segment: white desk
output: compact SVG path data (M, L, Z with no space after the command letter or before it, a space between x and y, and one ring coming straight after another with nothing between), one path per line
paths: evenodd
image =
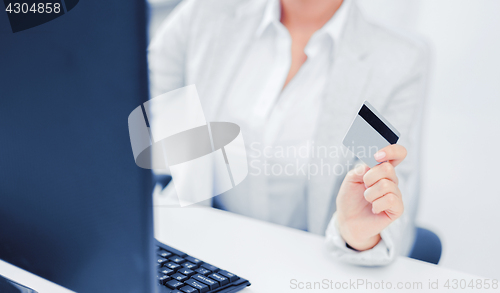
M468 282L477 277L432 265L400 256L391 266L373 268L361 267L340 263L330 257L325 249L323 237L292 229L209 208L196 207L190 208L177 208L155 207L155 235L157 239L196 257L248 279L253 284L242 292L248 293L259 292L307 292L311 290L291 289L291 280L295 278L297 287L301 281L305 287L307 282L322 282L327 279L333 281L333 289L313 290L313 292L335 292L335 285L349 286L350 281L356 283L358 279L371 281L373 288L377 285L387 287L387 282L391 282L392 290L376 290L376 292L390 291L395 292L402 291L406 292L445 291L444 284L448 279L459 279L464 279ZM0 261L0 274L43 293L65 293L70 291L4 262ZM421 282L423 289L394 290L400 281L403 286L409 285L405 282ZM428 290L429 280L439 280L439 290ZM469 292L474 290L469 289L446 290L450 292ZM349 289L351 291L363 292L366 287L362 284L357 290ZM498 292L500 289L495 290L489 289L484 292Z
M259 292L307 292L308 290L291 289L291 278L301 282L320 282L324 279L340 282L356 281L358 279L368 279L374 282L389 281L395 286L400 282L422 282L423 290L404 290L404 292L422 292L427 291L429 280L439 279L439 288L443 289L444 282L448 279L464 279L468 281L476 277L401 256L391 265L383 267L360 267L338 262L330 257L325 247L323 237L313 234L209 208L165 208L157 207L155 215L155 234L157 239L196 257L248 279L253 284L244 291L248 293ZM321 289L312 292L330 292L336 289ZM449 292L468 292L460 289ZM389 292L400 292L392 288ZM385 290L374 290L381 293ZM362 292L364 287L357 289ZM500 291L491 289L486 291ZM439 290L429 290L435 292Z

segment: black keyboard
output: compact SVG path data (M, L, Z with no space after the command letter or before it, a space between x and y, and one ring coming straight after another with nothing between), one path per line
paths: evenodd
M250 285L249 281L238 276L230 272L209 264L171 247L157 241L157 264L159 293L207 293L218 292L223 293L236 292Z

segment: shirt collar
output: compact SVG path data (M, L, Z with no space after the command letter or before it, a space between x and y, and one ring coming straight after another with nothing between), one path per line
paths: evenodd
M281 11L280 12L281 9L279 0L268 0L266 5L265 8L263 17L261 22L255 34L259 37L263 34L266 29L272 24L280 21Z
M335 14L333 16L317 33L326 32L335 42L340 39L345 25L352 0L343 0L342 4ZM265 8L263 17L256 32L257 36L261 36L266 29L272 24L276 24L280 21L281 13L280 0L268 0Z

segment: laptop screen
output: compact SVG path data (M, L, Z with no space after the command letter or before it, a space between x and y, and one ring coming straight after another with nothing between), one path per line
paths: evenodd
M146 23L145 3L139 0L131 1L65 0L52 2L50 15L29 15L29 8L26 12L5 11L0 13L0 258L77 292L151 292L154 280L153 267L148 261L153 257L153 233L150 171L136 167L132 153L128 131L127 118L131 111L147 100ZM44 5L44 13L48 14L49 6ZM37 4L41 1L23 1ZM55 14L57 4L61 5Z

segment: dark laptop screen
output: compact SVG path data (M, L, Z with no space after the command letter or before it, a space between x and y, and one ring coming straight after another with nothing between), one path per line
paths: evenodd
M148 98L147 79L145 2L141 1L96 0L49 1L64 4L61 8L64 14L50 16L49 22L30 28L20 19L9 22L9 11L0 10L0 259L6 261L78 292L150 292L153 284L153 268L146 260L153 255L151 184L150 172L137 167L133 159L128 132L127 118L131 111ZM23 22L23 30L14 33L13 28ZM9 2L38 2L30 0Z

